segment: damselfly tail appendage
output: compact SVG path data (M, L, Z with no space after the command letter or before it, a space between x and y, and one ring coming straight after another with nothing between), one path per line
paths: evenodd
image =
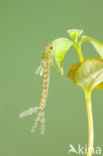
M35 113L38 113L36 118L34 122L34 126L32 127L31 132L35 132L35 131L37 127L39 122L41 123L41 134L44 134L45 126L45 115L44 111L46 103L48 93L49 83L50 67L50 53L51 47L50 44L47 48L46 46L46 50L44 54L41 62L35 73L36 74L40 74L41 77L43 74L43 82L42 91L40 105L36 107L28 108L30 109L26 110L19 115L20 118L27 117L25 116L31 115Z
M49 66L47 67L45 67L44 71L43 80L43 84L41 97L40 106L38 107L38 111L39 111L36 120L35 118L34 126L33 126L31 131L34 132L36 129L39 122L41 122L41 133L44 134L45 126L45 120L46 122L45 117L45 112L44 111L46 103L48 93L49 81L49 73L50 75L49 70Z

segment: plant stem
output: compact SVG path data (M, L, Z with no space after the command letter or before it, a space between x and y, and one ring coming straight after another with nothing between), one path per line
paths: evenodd
M92 109L91 96L91 91L86 91L85 93L86 103L87 109L88 123L88 135L89 133L88 142L88 149L87 156L92 156L93 150L93 139L94 135L93 126L93 120Z
M76 41L75 44L73 44L78 54L80 61L81 62L85 61L84 60L81 48L81 44Z

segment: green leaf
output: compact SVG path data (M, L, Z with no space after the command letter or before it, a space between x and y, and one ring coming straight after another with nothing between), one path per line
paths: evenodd
M82 36L81 43L80 41L81 44L85 42L86 41L90 41L90 42L96 50L101 57L103 58L103 43L100 42L90 37L86 36Z
M73 43L73 42L65 38L59 38L57 39L52 42L53 48L52 52L56 62L58 68L61 76L63 76L63 71L62 64L64 57L66 53L72 45Z
M71 29L67 31L69 35L71 38L72 39L75 41L77 41L83 32L83 30L81 29Z
M76 64L71 67L67 76L69 78L73 80L75 84L82 88L84 90L93 90L94 88L97 89L103 89L103 59L95 58L94 59L90 59L86 60L81 63Z

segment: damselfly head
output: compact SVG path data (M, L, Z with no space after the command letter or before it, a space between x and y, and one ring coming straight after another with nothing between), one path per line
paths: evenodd
M53 45L52 44L49 44L45 45L45 50L48 51L52 50L53 49Z

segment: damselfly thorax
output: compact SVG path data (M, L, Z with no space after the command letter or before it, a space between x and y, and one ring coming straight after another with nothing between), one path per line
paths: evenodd
M42 59L35 73L36 74L40 74L40 76L42 76L44 72L44 68L46 68L46 66L50 64L51 56L51 52L53 48L54 47L50 44L47 44L45 47L45 51L42 57Z

